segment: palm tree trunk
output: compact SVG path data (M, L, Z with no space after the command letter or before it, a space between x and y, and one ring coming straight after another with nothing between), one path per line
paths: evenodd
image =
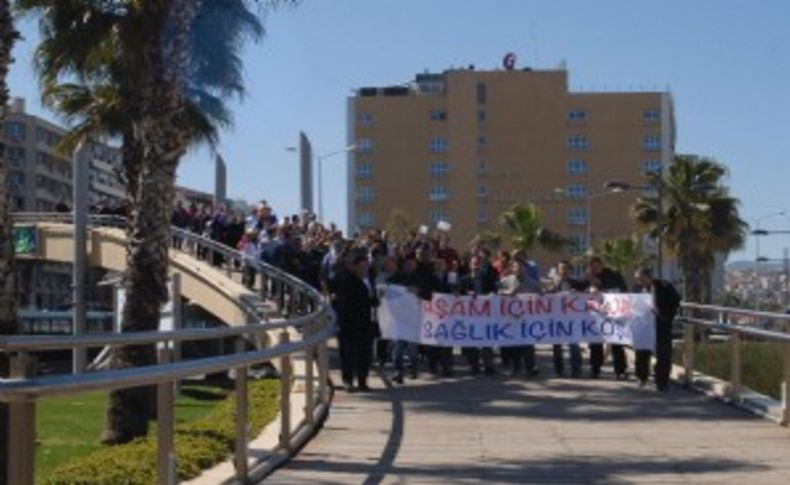
M10 216L12 199L8 182L8 169L4 143L0 137L0 334L12 334L16 332L16 306L17 302L12 233L12 222ZM19 36L18 32L14 29L9 0L0 0L0 128L0 135L4 135L5 117L9 99L9 94L6 79L12 62L11 51L14 43ZM8 407L6 403L0 403L0 484L6 483L8 472L7 456L8 452ZM7 356L4 352L0 357L0 377L7 377L9 368Z
M147 24L155 29L152 35L146 35L148 66L157 66L145 80L137 80L142 108L141 119L134 126L133 135L142 158L140 166L126 167L134 178L129 183L134 192L132 199L136 204L132 212L128 232L129 240L128 266L125 284L127 297L122 313L126 331L155 330L158 326L161 307L167 299L168 254L170 241L170 214L173 206L176 171L179 159L186 150L187 132L183 125L184 96L181 88L186 71L190 29L197 7L195 0L161 0L148 3L150 18L162 20ZM110 443L122 443L146 434L149 419L152 415L153 387L114 391L111 395L103 441ZM120 368L151 364L154 360L153 346L131 346L119 349L113 354L113 367Z

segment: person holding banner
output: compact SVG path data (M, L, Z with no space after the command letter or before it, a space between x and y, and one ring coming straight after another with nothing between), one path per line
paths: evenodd
M672 325L682 299L672 284L666 281L653 278L651 268L642 268L635 273L637 281L643 292L653 294L656 319L656 337L655 348L656 364L654 370L654 378L657 390L664 392L668 391L670 373L672 362ZM635 373L640 382L640 386L645 387L649 375L649 366L652 353L648 350L636 350Z
M409 369L411 378L416 378L418 374L418 344L401 340L397 340L394 345L394 360L395 374L393 381L400 384L404 383L404 370L405 372L404 358L408 355L409 363ZM413 293L418 293L417 286L418 286L417 273L418 265L415 253L410 253L404 256L401 269L393 276L388 280L388 284L392 284L404 286L410 289Z
M550 292L554 293L580 291L584 289L583 283L570 277L570 270L571 264L564 260L557 263ZM577 343L568 345L570 355L571 377L576 378L581 377L582 358L580 345ZM553 347L553 361L555 373L558 377L564 377L564 371L563 345L555 344Z
M539 294L543 292L539 281L527 275L523 264L517 260L513 260L509 265L508 274L500 279L500 294L508 296L519 294ZM539 371L536 365L535 358L535 346L533 345L502 347L501 352L508 350L510 354L511 372L511 377L517 377L521 372L523 366L528 376L532 376L537 375Z
M360 392L370 390L367 381L372 359L373 345L378 329L372 318L373 310L377 305L377 298L370 280L368 255L363 252L352 252L346 259L347 264L345 269L336 274L334 284L334 307L337 314L338 328L338 338L343 380L347 390L354 391L354 380L356 379Z
M486 258L486 253L482 252L478 255L472 256L469 263L469 273L459 281L459 293L475 296L493 294L497 293L498 287L498 279L496 273L490 263ZM480 358L482 357L485 375L496 375L494 364L494 355L492 347L463 347L462 352L470 366L472 374L480 374Z
M628 289L622 274L604 266L602 259L594 255L588 262L588 280L586 286L589 291L599 291L607 293L626 293ZM627 362L623 345L611 345L614 371L617 379L627 379ZM604 359L604 349L603 344L589 344L590 354L591 376L595 378L599 378Z

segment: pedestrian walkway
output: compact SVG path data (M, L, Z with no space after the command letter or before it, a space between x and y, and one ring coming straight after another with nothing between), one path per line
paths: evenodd
M424 377L396 387L380 375L372 380L373 392L350 394L337 390L330 416L317 436L285 467L271 475L266 482L280 484L503 483L790 483L790 430L697 393L673 387L670 393L660 394L649 388L640 389L634 381L594 380L557 379L547 376L532 380L460 376L448 380Z

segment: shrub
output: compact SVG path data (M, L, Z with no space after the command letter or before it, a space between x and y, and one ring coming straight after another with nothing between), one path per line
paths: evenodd
M157 453L156 437L154 431L146 437L121 445L107 447L55 469L43 483L50 485L78 485L99 484L144 485L156 483ZM235 395L231 395L220 403L205 417L193 422L176 425L174 437L178 480L186 480L196 477L205 469L224 460L232 453L235 441ZM278 410L279 380L249 381L249 396L248 427L250 436L257 435L267 423L273 420Z

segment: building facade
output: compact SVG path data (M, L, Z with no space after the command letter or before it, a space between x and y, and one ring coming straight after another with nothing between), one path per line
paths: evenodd
M357 149L348 157L348 211L349 231L375 226L384 227L393 209L405 211L415 223L435 227L439 221L449 222L456 246L463 247L481 232L496 228L500 214L516 203L534 202L541 210L545 227L568 237L575 244L563 254L546 254L538 251L533 255L543 264L580 254L604 239L630 234L634 228L628 211L639 194L636 190L617 194L604 190L604 183L617 180L635 185L645 184L644 174L668 165L674 157L674 122L672 98L669 92L569 92L567 70L519 70L477 71L472 68L417 75L414 81L405 86L360 88L348 102L348 136Z
M12 102L5 122L4 139L9 167L9 178L14 210L21 212L53 212L59 203L72 207L72 187L73 159L60 153L55 149L67 130L37 116L25 112L25 100L16 97ZM121 178L121 150L105 144L91 142L80 153L80 162L89 164L89 178L90 182L89 205L112 205L121 203L126 195Z
M66 130L46 120L26 112L24 99L14 98L7 113L3 134L9 169L9 180L14 212L55 212L59 205L71 209L73 196L73 159L55 150ZM71 301L72 269L69 263L42 262L20 258L18 262L18 286L20 306L24 308L67 308ZM90 206L116 206L121 204L125 197L125 190L121 178L121 154L119 149L102 143L89 143L78 155L81 163L88 164L89 191L88 202ZM89 273L90 279L100 279L104 272L93 268Z

